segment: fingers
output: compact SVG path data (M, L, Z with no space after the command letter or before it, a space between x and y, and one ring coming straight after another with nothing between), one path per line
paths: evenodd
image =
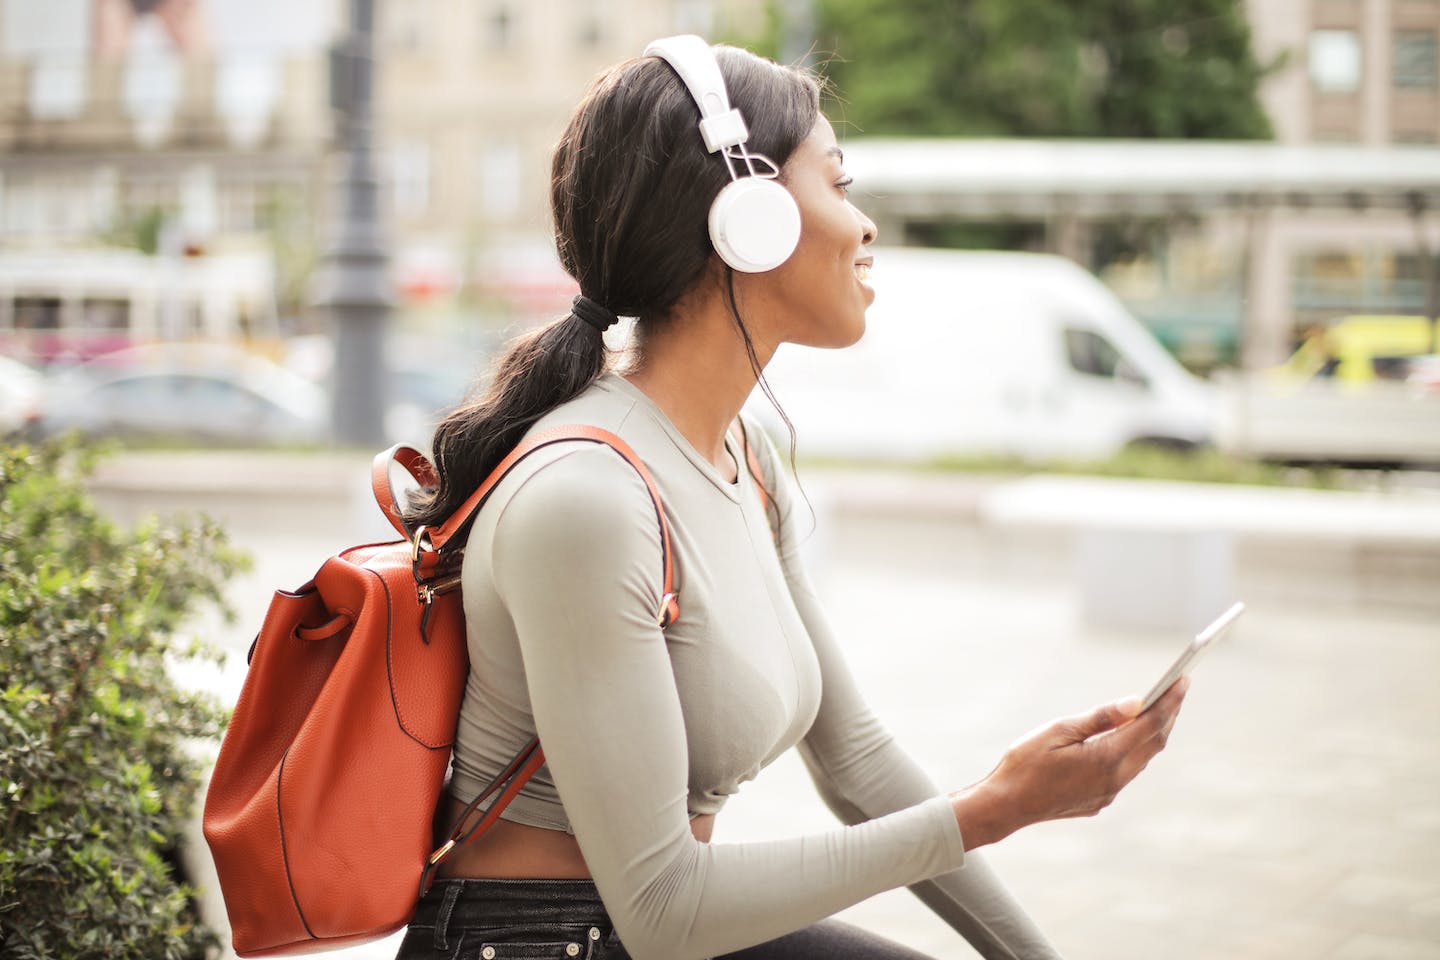
M1087 714L1063 719L1057 722L1055 726L1057 732L1061 734L1066 743L1080 742L1126 724L1139 713L1141 703L1138 698L1130 697L1123 700L1099 706Z
M1098 706L1088 713L1058 720L1014 743L988 779L1000 785L1018 824L1078 816L1091 816L1108 806L1165 746L1188 685L1183 679L1166 692L1148 711L1140 712L1141 701L1133 697Z
M1164 749L1178 716L1179 710L1189 686L1189 678L1181 678L1129 728L1116 734L1116 748L1122 752L1118 770L1123 783L1127 783L1141 772L1156 755Z

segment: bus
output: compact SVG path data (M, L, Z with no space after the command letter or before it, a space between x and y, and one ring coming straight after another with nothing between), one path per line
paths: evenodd
M37 366L78 363L118 349L154 342L199 341L239 343L267 353L279 343L280 326L275 305L273 264L268 253L231 252L190 256L150 256L134 249L41 252L9 251L0 256L0 353Z

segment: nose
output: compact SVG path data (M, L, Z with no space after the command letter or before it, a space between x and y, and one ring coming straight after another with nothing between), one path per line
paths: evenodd
M862 211L851 202L851 208L860 224L863 232L862 243L867 246L875 243L878 236L878 229L872 220Z

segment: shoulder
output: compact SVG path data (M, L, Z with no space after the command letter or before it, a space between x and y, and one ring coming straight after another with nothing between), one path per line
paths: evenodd
M641 622L650 621L661 606L666 582L661 530L656 504L638 470L607 444L573 439L556 444L531 455L504 498L488 531L474 530L471 537L489 537L474 568L477 576L483 569L512 613L559 604L581 623L603 611L628 610Z
M496 493L501 497L497 512L497 542L505 533L580 544L628 539L629 531L655 525L653 500L639 471L607 444L586 440L564 440L535 452L519 464Z

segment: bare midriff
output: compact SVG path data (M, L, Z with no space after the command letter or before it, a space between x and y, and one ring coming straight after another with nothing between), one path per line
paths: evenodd
M591 875L574 836L563 831L521 824L501 819L493 824L483 836L455 850L439 870L439 876L456 878L527 879L589 879ZM699 842L709 843L713 829L715 815L702 815L690 819L691 832ZM464 804L452 799L443 822L451 825L464 809Z

